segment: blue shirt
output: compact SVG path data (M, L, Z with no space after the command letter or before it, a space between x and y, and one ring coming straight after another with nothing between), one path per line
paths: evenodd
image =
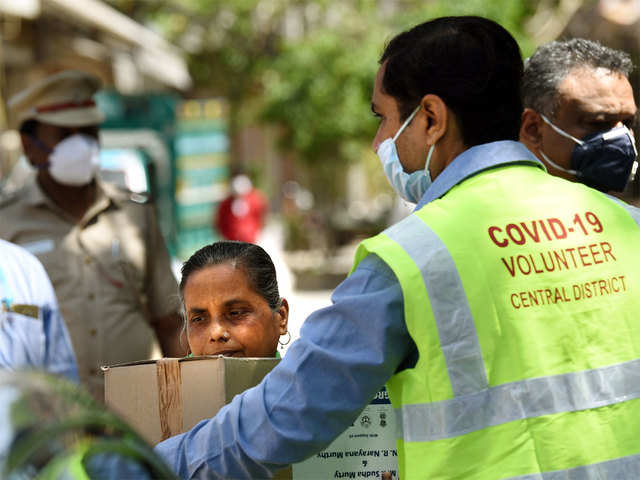
M78 375L75 357L67 330L59 311L57 302L52 286L46 273L39 260L27 251L13 244L0 240L0 367L15 370L26 368L38 369L62 375L78 383Z
M394 274L376 255L370 255L363 260L356 269L333 293L331 306L313 313L303 325L299 339L292 345L279 365L257 386L237 396L213 418L198 423L191 431L171 438L159 444L155 449L182 478L268 478L276 468L300 461L320 451L351 424L380 388L396 371L415 365L416 349L404 322L402 291ZM519 142L501 141L474 147L462 153L437 177L418 204L417 209L444 195L457 184L483 170L512 163L530 163L544 168L541 162Z

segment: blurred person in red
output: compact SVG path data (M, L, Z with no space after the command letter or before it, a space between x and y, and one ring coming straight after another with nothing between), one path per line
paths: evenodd
M262 193L254 187L249 177L243 174L239 174L232 178L229 197L222 201L218 209L215 225L221 236L227 240L236 240L251 243L255 243L263 227L268 207L266 199Z

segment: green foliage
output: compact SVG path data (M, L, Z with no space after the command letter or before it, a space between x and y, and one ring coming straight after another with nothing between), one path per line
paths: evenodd
M323 162L341 163L358 158L364 144L368 144L375 131L375 120L368 114L371 91L379 55L386 41L394 34L430 18L447 15L481 15L495 20L507 28L518 40L525 56L534 49L524 30L525 20L534 13L539 0L429 0L397 0L393 2L376 0L191 0L110 0L117 8L156 29L189 52L189 65L196 84L195 95L222 95L229 101L232 133L243 124L262 121L283 126L282 146L308 165Z
M2 407L9 413L1 427L5 443L0 466L0 477L5 478L37 478L42 479L75 478L90 478L92 473L104 467L122 465L126 462L130 465L136 464L138 471L145 472L149 478L175 479L174 475L152 449L126 422L96 403L88 393L67 380L42 373L0 371L0 396L3 400ZM105 455L112 455L109 463L104 463Z
M541 0L190 0L110 0L126 13L162 32L171 40L189 52L189 66L195 82L194 96L220 95L227 99L229 107L229 129L232 136L244 125L267 123L278 127L281 148L299 164L295 174L314 194L316 201L315 211L328 219L344 197L346 164L365 161L376 166L378 160L365 154L375 134L377 122L370 112L370 100L379 57L387 41L394 35L428 19L448 15L481 15L495 20L509 30L519 42L524 56L529 55L535 47L524 29L527 20L535 11ZM379 191L381 175L368 175L371 191Z
M341 6L346 12L338 26L320 26L304 38L286 43L272 64L263 73L264 99L263 120L284 126L282 146L295 154L303 162L310 165L324 164L328 162L340 165L359 158L363 146L369 143L375 134L376 122L368 113L374 77L378 67L377 61L386 41L395 33L405 30L422 21L445 15L479 15L494 19L514 35L526 53L533 50L524 31L524 22L533 12L533 2L516 2L512 0L460 0L453 2L448 0L426 1L399 1L391 14L382 14L374 1L369 4L342 2Z
M521 0L517 1L511 0L460 0L456 1L440 0L425 2L418 2L411 0L404 0L405 8L400 7L398 15L393 18L392 23L394 31L403 31L420 22L433 18L445 16L474 15L485 17L494 20L510 32L518 42L522 53L526 56L532 53L535 47L529 36L525 31L525 22L534 12L539 2L535 0Z
M370 101L379 58L386 44L395 34L435 17L454 15L478 15L493 19L510 31L519 43L524 56L530 55L535 47L525 27L530 17L542 7L553 14L564 1L556 0L107 0L121 11L162 34L185 51L195 87L189 95L195 97L222 96L228 104L227 124L231 138L231 160L244 170L263 169L262 157L244 161L243 138L237 134L244 126L271 125L270 132L276 132L283 155L297 164L284 170L313 194L315 207L309 211L292 209L285 220L289 247L329 247L351 228L357 229L359 220L350 217L346 197L349 165L356 163L366 172L363 194L372 200L380 193L395 197L370 146L378 124L370 111ZM335 227L338 216L342 226Z
M340 34L330 30L323 30L301 40L286 45L282 52L264 74L264 120L284 126L283 147L296 153L301 160L310 164L317 162L352 160L359 152L361 143L370 140L375 132L375 122L369 110L372 84L377 68L378 47L371 40L370 32L355 32L351 35Z

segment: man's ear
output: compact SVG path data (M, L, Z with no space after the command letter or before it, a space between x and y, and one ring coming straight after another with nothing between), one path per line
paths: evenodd
M422 110L426 116L425 132L427 136L427 144L432 145L442 138L446 132L449 112L445 103L439 96L433 94L429 94L422 97L421 104Z
M525 108L522 114L522 116L519 139L527 148L533 152L537 152L539 150L542 143L542 129L544 121L540 115L534 110L529 108Z

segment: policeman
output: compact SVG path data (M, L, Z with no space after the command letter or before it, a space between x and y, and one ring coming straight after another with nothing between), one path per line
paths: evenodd
M550 173L568 179L581 182L605 192L614 191L619 192L623 191L630 177L637 154L634 138L630 130L634 125L637 110L632 89L628 77L634 66L626 53L603 46L598 42L577 38L566 41L555 41L538 48L526 63L523 82L523 100L525 109L522 118L520 139L547 167Z
M401 427L398 440L399 478L481 479L512 478L636 478L640 467L640 446L635 438L640 424L638 374L640 257L634 247L640 240L639 219L596 190L546 174L543 164L517 140L522 109L519 86L523 67L518 46L507 31L493 22L479 17L448 17L431 20L395 37L385 48L374 86L372 109L381 122L373 143L396 193L418 205L414 214L360 245L352 274L333 292L333 306L313 313L279 365L258 386L239 395L214 418L155 447L183 478L264 478L285 464L296 462L319 451L348 426L385 381Z
M8 103L12 126L20 130L24 153L38 173L23 190L0 208L0 237L23 246L41 260L54 286L63 316L68 326L78 363L80 379L97 398L103 398L103 380L99 366L149 358L158 339L165 354L175 357L183 352L177 340L180 324L173 299L178 289L170 268L169 256L159 230L152 207L132 202L126 194L96 180L99 153L98 128L104 117L92 98L101 84L96 77L82 71L64 71L44 79L11 98Z
M0 240L0 368L12 370L27 369L37 369L64 376L73 381L78 381L77 365L67 329L59 312L56 298L51 284L42 265L33 255L16 245Z

